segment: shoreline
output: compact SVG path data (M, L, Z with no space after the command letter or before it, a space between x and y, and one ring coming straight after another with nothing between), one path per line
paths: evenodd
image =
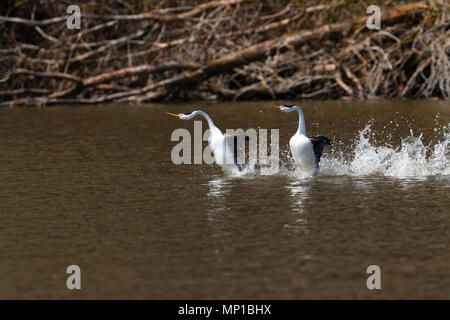
M5 36L1 41L0 58L0 106L43 106L61 104L140 103L153 102L202 101L296 100L301 99L363 100L400 98L417 99L431 98L446 99L450 98L450 56L448 6L438 1L435 6L427 5L425 1L403 1L381 7L380 30L368 29L367 21L370 16L360 1L350 4L340 1L305 6L299 2L268 4L233 0L204 2L190 6L163 8L134 8L133 14L118 6L112 6L108 12L91 0L81 6L81 30L61 28L65 16L59 16L64 6L34 8L32 13L41 19L28 19L31 13L26 3L0 14L0 30Z

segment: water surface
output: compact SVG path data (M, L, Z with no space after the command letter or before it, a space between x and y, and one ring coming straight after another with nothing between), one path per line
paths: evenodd
M38 298L235 299L396 298L450 298L450 257L449 238L450 216L450 167L449 140L450 106L446 101L305 102L303 106L309 135L324 134L334 141L334 145L324 151L321 172L317 177L304 177L296 172L289 155L288 140L297 127L298 115L282 113L270 107L272 102L124 106L60 107L41 109L0 109L0 185L1 191L0 218L0 298ZM200 107L210 114L219 128L280 128L281 170L265 175L253 173L238 177L227 176L215 165L174 165L171 161L171 132L177 128L186 128L193 133L194 121L184 121L168 116L165 112L189 112ZM82 291L69 291L66 287L66 267L73 264L80 265L82 274ZM369 291L366 286L366 267L373 264L380 265L382 274L382 291Z

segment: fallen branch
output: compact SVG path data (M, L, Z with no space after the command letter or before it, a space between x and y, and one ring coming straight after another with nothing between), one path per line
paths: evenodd
M316 0L308 3L309 7L299 7L295 1L281 7L263 2L229 0L204 2L192 7L155 8L148 12L127 15L136 8L130 3L123 3L128 9L112 6L108 8L108 14L82 14L88 28L78 31L62 28L61 23L67 16L38 21L17 17L0 17L0 28L5 36L0 41L0 105L49 105L63 103L143 102L172 99L263 99L355 96L361 99L382 95L386 97L404 96L419 97L437 96L450 97L450 63L447 52L450 33L445 15L447 7L437 2L430 5L423 1L397 6L391 1L382 8L382 31L365 28L366 17L365 8L353 5L351 11L344 1L334 0L327 3ZM16 23L32 27L24 29L38 35L38 39L32 39L21 33L19 43ZM341 18L353 16L360 8L361 18ZM96 5L90 2L89 10L95 12Z

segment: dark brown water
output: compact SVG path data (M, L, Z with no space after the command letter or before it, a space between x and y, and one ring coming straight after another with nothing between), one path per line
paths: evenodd
M0 298L136 298L140 299L245 298L291 299L332 298L450 298L450 164L449 143L450 104L444 101L396 102L303 102L308 134L325 134L336 143L325 151L320 175L312 178L302 178L295 173L289 155L287 143L297 126L297 115L281 113L270 107L272 102L215 104L202 108L210 114L220 128L280 128L281 171L266 175L255 173L239 177L226 177L216 165L173 165L170 155L175 142L170 141L172 130L184 127L193 132L193 121L180 121L164 112L189 112L200 107L191 105L101 106L97 107L0 110L0 231ZM82 290L69 291L66 286L66 267L73 264L81 266ZM368 290L366 267L373 264L381 267L381 290Z

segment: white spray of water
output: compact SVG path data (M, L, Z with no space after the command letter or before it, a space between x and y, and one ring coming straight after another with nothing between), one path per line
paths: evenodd
M345 175L356 176L379 175L393 177L414 177L438 175L450 175L450 154L449 150L450 134L449 126L443 127L444 141L438 141L433 147L425 146L422 139L422 134L416 137L411 129L409 136L401 140L401 145L396 148L388 145L378 146L373 145L370 140L371 127L372 123L368 123L364 129L360 131L356 144L352 152L353 156L350 160L346 160L342 155L335 157L324 156L321 162L321 175ZM432 155L427 156L427 153Z
M319 176L365 176L376 175L392 177L421 177L439 175L450 175L450 124L442 128L444 140L435 142L434 146L425 146L422 139L422 134L415 136L411 129L409 136L401 140L401 145L395 148L387 143L381 146L376 146L370 142L372 121L359 133L352 151L346 157L343 152L334 151L331 156L326 150L321 160ZM307 174L296 168L288 149L283 149L280 154L288 161L281 161L279 170L265 171L264 175L286 175L292 178L299 179L309 178ZM239 174L243 175L256 175L260 173L252 167Z

